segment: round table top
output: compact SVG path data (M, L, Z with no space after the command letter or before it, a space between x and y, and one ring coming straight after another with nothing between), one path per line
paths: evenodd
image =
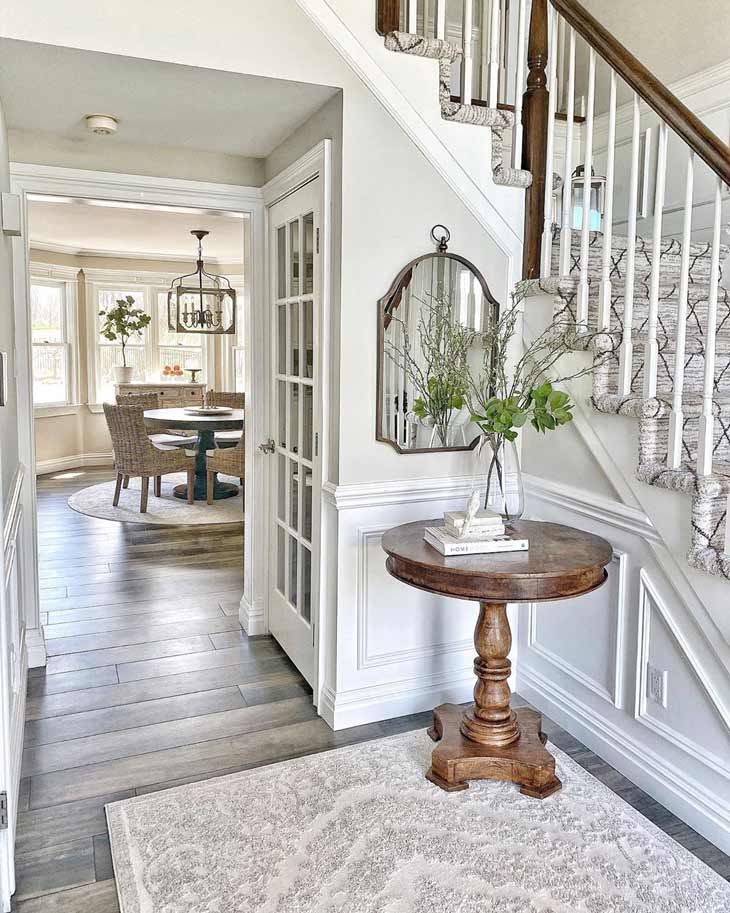
M234 409L229 413L218 415L195 415L188 413L185 408L164 408L144 411L145 422L151 427L166 428L172 428L184 430L215 431L243 429L245 412L241 409Z
M443 526L441 518L401 525L386 532L381 543L388 557L386 566L391 575L410 585L448 596L483 601L506 602L553 600L581 595L601 585L607 577L605 566L612 560L613 550L607 541L595 535L559 524L520 520L509 524L518 536L529 539L529 550L507 553L445 557L423 540L424 527Z

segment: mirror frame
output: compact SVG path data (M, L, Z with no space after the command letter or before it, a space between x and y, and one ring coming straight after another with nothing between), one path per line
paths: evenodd
M500 304L493 296L481 271L469 260L448 250L435 250L413 259L397 274L386 294L378 300L377 331L376 436L378 442L389 444L400 454L409 454L451 452L465 452L473 450L477 443L478 435L469 445L449 447L425 447L404 449L395 440L382 436L382 413L384 354L384 319L388 302L400 291L406 287L416 266L423 261L432 258L448 258L458 261L476 277L481 287L485 299L492 307L494 319L499 319Z

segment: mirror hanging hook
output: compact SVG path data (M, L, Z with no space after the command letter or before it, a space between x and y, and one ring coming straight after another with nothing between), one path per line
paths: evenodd
M430 233L431 238L437 245L438 252L443 253L447 252L448 248L448 243L450 239L450 232L447 227L440 223L433 226ZM443 230L437 234L437 229Z

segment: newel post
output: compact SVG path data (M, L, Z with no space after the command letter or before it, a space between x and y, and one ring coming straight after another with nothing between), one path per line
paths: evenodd
M377 0L376 25L376 29L379 34L384 36L391 32L399 30L400 22L400 0Z
M533 181L526 193L523 268L523 278L539 278L541 267L541 244L544 225L545 187L547 164L548 103L549 99L546 71L548 55L548 0L533 0L529 34L527 61L528 66L527 87L523 97L523 130L522 167L532 173Z

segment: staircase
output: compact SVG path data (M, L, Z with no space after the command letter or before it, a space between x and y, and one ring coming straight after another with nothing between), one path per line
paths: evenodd
M476 20L472 1L464 0L461 40L447 42L448 4L437 0L431 19L426 3L379 0L379 25L389 51L439 60L438 96L443 120L487 128L491 134L491 165L495 183L527 190L524 277L516 292L523 297L553 295L555 319L579 330L576 347L591 351L597 362L591 404L599 412L633 417L639 422L638 478L646 484L692 496L692 544L687 560L694 567L730 580L730 295L722 284L722 266L730 252L721 242L723 185L730 183L730 150L574 0L533 0L531 12L525 0L519 0L516 19L508 29L501 0L486 0ZM602 232L590 231L587 204L580 229L572 226L575 199L589 203L595 136L598 61L602 77L608 66L608 110L599 113L607 123L605 219ZM652 190L653 213L643 238L639 233L640 148L648 117L658 128L656 176ZM714 184L712 237L708 242L694 239L695 173L705 165ZM623 181L616 181L617 100L622 86L630 89L631 161ZM667 180L680 167L685 200L681 238L662 233ZM505 102L505 61L513 60L513 78L527 90ZM490 28L483 33L481 72L472 56L476 23ZM624 235L614 234L613 215L621 202L627 215ZM586 176L572 197L573 166L584 163ZM473 99L471 90L480 72L485 100ZM554 194L563 208L553 225ZM454 67L459 63L459 80L455 88ZM578 61L585 61L585 73L578 73Z

